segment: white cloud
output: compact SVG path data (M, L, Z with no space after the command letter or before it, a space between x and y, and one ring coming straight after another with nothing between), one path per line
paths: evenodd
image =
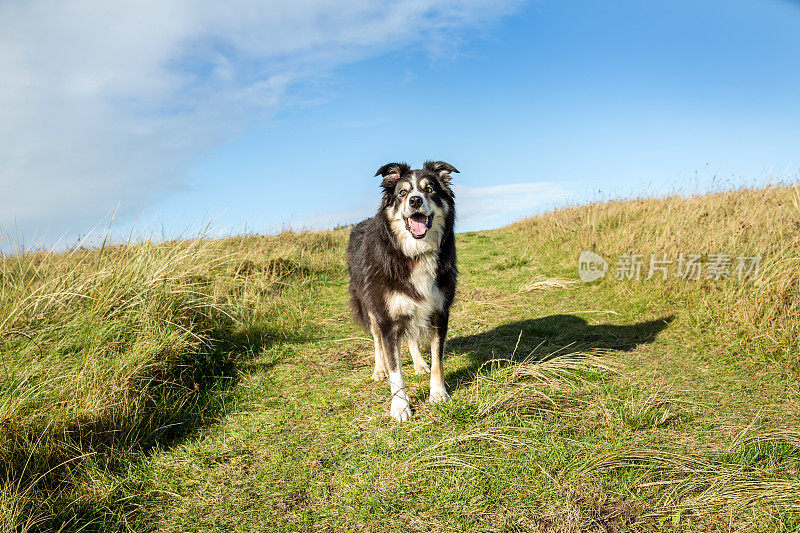
M540 213L549 209L582 199L578 188L571 184L556 182L528 182L522 183L474 187L458 184L452 185L456 198L456 230L462 232L498 228L525 217ZM379 199L377 194L373 203L365 203L352 210L306 217L300 217L297 221L291 220L282 226L296 230L329 228L342 224L358 222L375 214L379 204Z
M472 231L500 227L523 217L532 215L576 199L578 191L572 185L555 182L530 182L524 183L473 187L454 184L453 188L456 195L457 219L457 230L462 231Z
M486 21L510 11L520 0L396 0L388 2L325 0L256 0L204 1L7 0L0 7L0 228L16 225L53 234L87 229L119 204L121 218L142 209L157 196L183 187L188 160L257 120L267 119L291 94L296 85L344 64L402 47L424 47L433 55L454 52L458 30L481 27Z

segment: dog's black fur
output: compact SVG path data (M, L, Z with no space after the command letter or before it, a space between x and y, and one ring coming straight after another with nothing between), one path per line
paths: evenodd
M432 338L431 400L438 401L447 397L442 378L442 360L451 304L455 295L457 275L454 229L455 212L454 195L450 187L450 173L458 171L448 163L440 162L425 162L422 169L412 170L406 163L390 163L380 168L375 175L384 177L381 184L383 192L380 208L375 216L360 223L351 231L347 254L350 282L351 305L355 320L374 335L376 354L376 371L372 378L381 379L380 368L382 362L390 376L400 372L399 344L404 338L415 345L429 334ZM392 415L399 419L406 419L395 412L396 383L392 382L393 402ZM434 398L434 391L437 387L444 391ZM422 219L428 228L422 236L423 228Z

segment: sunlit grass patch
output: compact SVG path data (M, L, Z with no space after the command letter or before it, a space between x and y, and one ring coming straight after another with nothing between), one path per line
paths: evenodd
M597 453L581 464L576 476L600 476L628 469L636 476L636 482L630 487L633 493L646 495L655 501L644 518L664 517L694 517L695 521L721 514L736 518L740 527L774 513L800 512L800 477L797 470L797 462L800 456L795 433L770 431L756 432L733 444L728 452L704 456L663 448L624 448Z
M575 280L571 280L555 278L549 278L547 279L542 279L525 284L520 288L520 292L539 291L544 291L556 289L564 289L579 283Z
M238 366L257 351L274 342L295 338L304 316L296 290L309 280L337 274L340 262L305 254L304 238L293 234L285 238L233 240L193 239L175 242L117 245L95 250L78 249L62 254L40 252L19 254L0 260L0 477L3 481L3 519L18 523L21 514L45 525L51 519L63 524L105 523L104 512L115 507L118 493L127 491L112 475L155 444L164 444L215 419L224 409L225 396L239 377ZM325 237L315 235L305 240L325 244ZM68 508L84 507L87 512L73 513Z
M797 530L798 438L796 432L800 394L796 386L799 216L793 188L778 188L687 198L643 199L558 210L499 230L458 235L460 286L451 317L445 368L450 402L428 405L428 377L413 375L405 357L406 381L416 414L405 424L394 423L388 415L388 386L370 381L372 341L348 319L344 231L125 244L61 254L35 253L5 258L0 265L0 463L6 476L0 490L0 529L131 531L239 530L540 531L788 531ZM584 248L600 251L765 253L761 277L751 281L577 281L575 258Z
M475 396L479 403L478 416L500 411L511 413L516 416L526 416L536 414L544 415L558 412L568 416L575 415L591 402L586 395L604 375L614 371L598 357L590 354L572 354L568 356L555 356L541 360L526 360L520 363L500 360L491 361L481 369L487 372L479 372L475 384Z
M678 422L680 418L686 416L681 409L681 404L686 403L669 396L656 385L651 392L638 394L627 400L619 403L614 410L625 425L634 430L641 430L661 427Z

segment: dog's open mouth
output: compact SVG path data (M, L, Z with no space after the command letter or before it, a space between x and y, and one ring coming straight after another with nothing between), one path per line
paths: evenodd
M425 237L432 224L433 215L427 216L420 213L416 213L405 219L406 229L408 229L414 238L420 239Z

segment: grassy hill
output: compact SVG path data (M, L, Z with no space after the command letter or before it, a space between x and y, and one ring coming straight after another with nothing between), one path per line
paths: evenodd
M388 417L388 386L371 382L371 342L348 318L344 256L346 230L114 246L59 254L35 253L5 258L0 268L0 531L794 531L800 527L800 387L796 386L800 367L800 191L792 187L737 191L692 198L639 199L563 209L492 231L457 236L461 276L445 361L445 377L453 399L442 405L426 404L427 379L413 375L408 354L404 366L415 415L406 425ZM610 262L604 279L587 284L577 281L577 257L582 250L594 250ZM705 269L696 280L676 278L678 255L701 254ZM626 254L643 256L641 279L616 279L618 258ZM706 278L713 254L730 256L730 279ZM758 276L737 276L737 257L761 256ZM651 254L672 260L666 281L659 270L648 280Z

